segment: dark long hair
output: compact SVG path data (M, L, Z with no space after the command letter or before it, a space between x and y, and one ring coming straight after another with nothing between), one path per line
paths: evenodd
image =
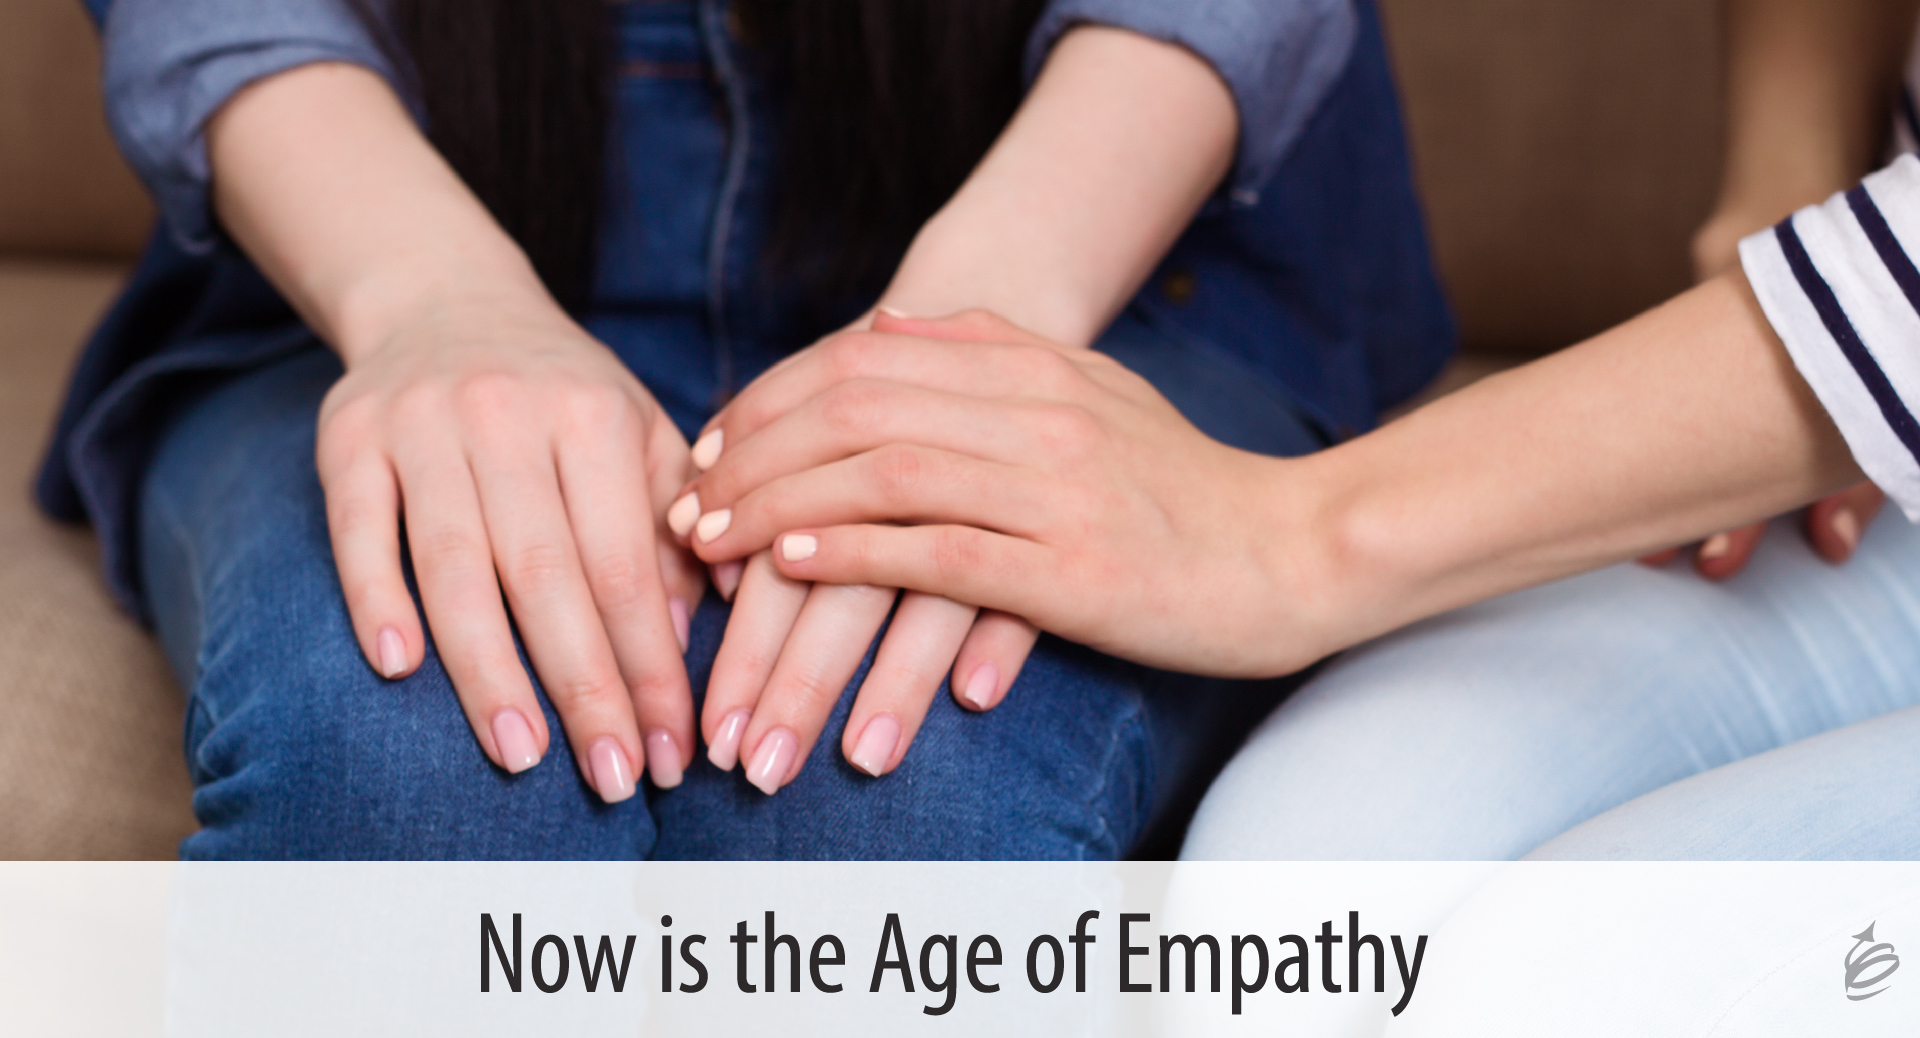
M816 289L837 293L867 287L891 270L914 233L959 187L1012 115L1021 97L1021 60L1026 38L1046 0L734 0L748 48L784 98L779 197L770 258L777 267ZM526 253L557 298L570 307L584 302L591 284L612 102L614 45L606 0L387 0L385 20L374 15L375 0L353 0L360 14L409 70L427 120L428 137Z

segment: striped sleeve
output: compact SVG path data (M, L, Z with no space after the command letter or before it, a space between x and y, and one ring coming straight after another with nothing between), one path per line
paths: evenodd
M1920 422L1916 422L1914 404L1920 404L1920 272L1914 260L1920 252L1920 160L1906 155L1851 190L1794 214L1775 227L1746 238L1739 246L1743 268L1771 325L1782 338L1795 365L1835 421L1863 472L1896 502L1911 521L1920 522Z

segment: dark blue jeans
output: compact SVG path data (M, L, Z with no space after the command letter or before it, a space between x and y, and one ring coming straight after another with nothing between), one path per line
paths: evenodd
M331 556L323 499L313 463L317 408L341 368L319 347L222 382L182 405L163 433L141 491L140 552L144 593L190 701L185 741L201 829L182 844L187 858L1103 858L1127 854L1152 817L1278 695L1281 685L1193 678L1141 668L1053 638L1043 639L1001 707L982 715L958 709L943 687L901 768L882 778L868 777L841 759L838 734L865 666L846 692L799 778L770 798L699 756L680 787L606 806L580 778L552 707L540 694L555 743L542 765L515 777L495 768L480 751L431 644L419 671L397 683L378 677L358 652ZM1123 319L1101 346L1161 385L1204 429L1241 446L1273 453L1303 453L1321 445L1289 410L1223 354ZM687 660L697 698L702 695L729 609L711 595L695 615ZM677 365L636 363L629 360L663 399L698 399L694 389L656 384ZM644 356L644 335L615 347Z

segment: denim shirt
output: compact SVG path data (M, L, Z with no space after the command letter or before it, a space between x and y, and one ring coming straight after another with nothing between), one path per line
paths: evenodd
M1078 23L1110 24L1183 45L1210 62L1230 88L1240 113L1241 139L1226 189L1203 210L1127 310L1130 317L1237 359L1332 441L1371 427L1379 410L1411 395L1435 373L1452 346L1452 325L1430 263L1383 42L1370 0L1052 0L1029 38L1028 75L1035 75L1057 37ZM340 0L86 0L105 32L108 116L121 146L158 201L162 221L131 281L84 350L35 490L51 515L97 526L110 585L139 613L132 535L140 476L171 402L226 371L243 370L316 343L285 303L211 221L203 123L246 83L304 63L333 59L365 66L395 83L403 81ZM658 1L620 4L624 49L650 67L700 70L685 83L621 79L601 255L585 326L633 363L621 343L667 336L723 395L847 316L766 284L760 263L776 168L771 97L726 29L725 0L694 0L680 26ZM714 400L661 400L679 423L698 426ZM657 262L661 236L678 243L675 262ZM621 176L642 162L653 176Z

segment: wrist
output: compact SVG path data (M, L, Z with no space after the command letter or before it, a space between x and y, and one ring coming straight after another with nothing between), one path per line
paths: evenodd
M980 211L984 203L968 204L963 196L929 220L917 234L878 304L912 316L939 317L969 309L984 309L1058 344L1079 348L1089 347L1109 320L1109 303L1073 280L1074 263L1048 263L1035 243L996 239L982 228L1023 225L1017 220Z
M559 307L515 248L512 259L483 259L469 255L422 257L417 261L403 260L348 280L331 295L336 301L324 335L349 368L402 337L406 329L464 313L523 314L532 317L559 313Z

